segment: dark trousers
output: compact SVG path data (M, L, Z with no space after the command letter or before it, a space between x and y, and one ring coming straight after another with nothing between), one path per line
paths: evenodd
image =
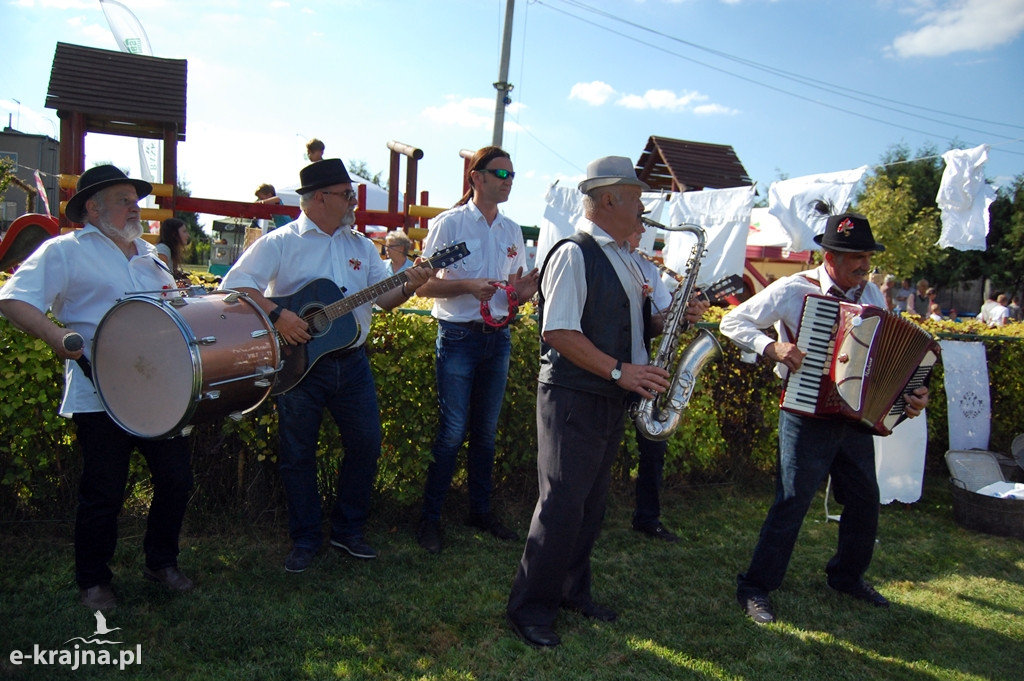
M877 530L880 500L876 476L872 435L847 421L807 417L780 410L779 425L779 456L777 464L776 496L762 527L759 539L747 571L738 577L738 595L744 597L777 589L782 583L804 518L817 491L827 476L831 474L836 500L844 506L839 525L837 551L825 567L829 582L841 588L855 585L863 576L871 562Z
M73 414L83 458L75 531L75 563L76 581L82 589L110 582L113 576L108 564L114 555L117 539L117 518L124 502L131 452L137 448L145 459L150 470L153 492L143 544L146 566L154 570L177 565L179 535L193 482L188 438L181 437L159 440L146 440L133 436L118 426L105 412Z
M657 441L646 438L634 427L639 454L638 461L638 469L635 492L635 509L632 520L633 526L638 529L649 529L657 526L660 518L660 492L662 484L664 464L668 446L668 441Z
M523 555L511 591L507 607L508 617L521 626L552 625L562 604L579 608L592 602L590 553L602 526L610 480L610 471L624 432L624 401L540 383L537 395L539 496Z

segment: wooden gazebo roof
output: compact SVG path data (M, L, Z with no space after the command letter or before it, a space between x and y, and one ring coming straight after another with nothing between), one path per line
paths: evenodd
M164 139L167 128L172 128L176 141L185 141L186 114L187 61L154 57L92 48L57 42L46 99L46 107L56 109L59 117L72 113L83 114L86 131L151 139Z
M636 166L638 177L655 190L674 192L700 190L707 188L718 189L750 185L754 183L747 173L731 146L703 143L656 136L651 136Z

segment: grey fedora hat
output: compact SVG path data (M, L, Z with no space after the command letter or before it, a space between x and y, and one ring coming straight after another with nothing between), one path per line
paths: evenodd
M638 179L633 164L628 158L619 156L607 156L592 161L587 168L587 178L580 182L578 186L580 191L585 194L596 188L614 185L627 185L638 186L644 191L650 191L650 186Z

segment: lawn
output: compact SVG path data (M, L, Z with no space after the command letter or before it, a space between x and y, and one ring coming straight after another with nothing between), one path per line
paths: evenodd
M623 483L615 489L594 558L594 591L599 601L620 611L619 622L602 624L563 612L556 625L564 643L556 649L536 650L516 639L503 619L504 605L523 543L502 543L460 525L466 502L456 493L448 504L447 546L438 557L421 551L412 536L416 512L377 501L368 536L381 555L376 561L358 561L326 548L306 574L286 574L281 566L288 547L282 522L255 524L228 517L187 518L180 564L199 584L193 592L178 597L140 579L142 520L125 517L113 568L121 605L106 617L120 644L105 649L141 651L143 661L120 670L86 665L74 672L75 678L162 679L535 679L866 680L1004 680L1024 678L1024 541L972 533L954 525L945 479L928 479L922 502L883 506L879 540L869 578L894 604L881 611L826 591L822 569L835 545L836 523L826 523L820 498L806 522L785 584L774 596L780 623L759 628L745 618L734 598L734 578L747 562L771 494L768 479L747 490L731 486L679 487L666 490L663 519L685 539L674 546L649 539L630 530L632 495ZM72 649L95 628L94 616L77 603L73 581L70 522L0 524L0 675L17 679L52 679L73 675L64 668L33 663L32 649ZM507 494L498 499L504 517L524 536L534 500ZM10 654L17 649L28 654L20 665L12 664Z

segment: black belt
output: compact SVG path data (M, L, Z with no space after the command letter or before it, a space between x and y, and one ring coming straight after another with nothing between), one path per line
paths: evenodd
M359 346L344 348L332 351L332 352L326 353L322 356L332 359L337 360L343 359L359 352L363 351L363 346L359 344Z
M450 324L458 327L467 329L477 333L488 334L496 333L503 330L506 326L497 327L493 327L482 322L471 321L463 322L459 322L443 320L446 324Z

